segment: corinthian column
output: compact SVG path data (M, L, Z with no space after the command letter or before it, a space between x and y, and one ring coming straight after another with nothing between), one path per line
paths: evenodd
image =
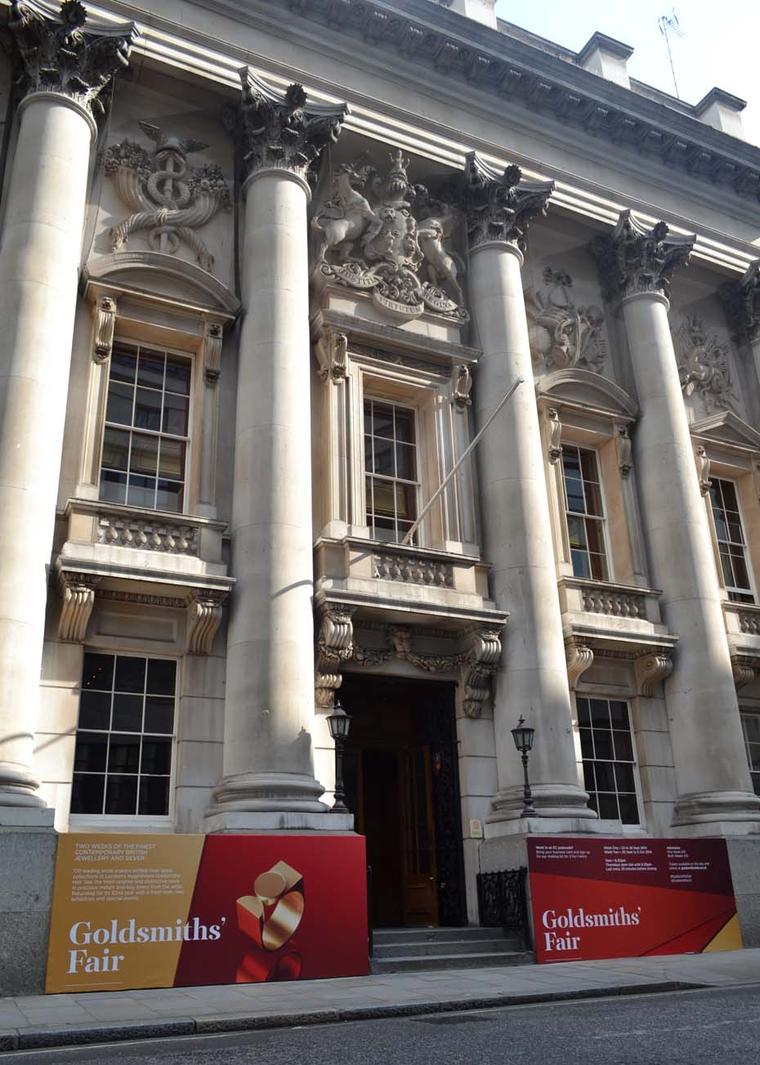
M324 790L313 775L312 734L315 713L314 668L310 392L310 345L308 319L308 171L326 145L337 137L347 107L310 105L301 86L292 84L283 96L243 70L243 99L237 121L246 173L243 187L246 203L243 255L243 321L239 353L232 522L232 571L236 579L228 634L223 773L206 825L212 831L266 828L344 828L337 814L326 820L327 807L319 800Z
M3 551L0 575L0 812L5 825L14 819L6 807L43 808L32 766L32 747L36 718L47 587L47 570L52 544L90 159L101 95L117 69L126 65L135 30L131 25L105 29L86 23L85 7L72 0L63 4L57 16L36 3L13 0L9 24L23 76L25 93L19 107L19 132L11 169L0 252L0 542Z
M554 184L523 182L516 166L499 175L473 154L467 158L463 191L470 248L470 298L477 341L483 352L477 371L476 417L481 425L517 377L524 379L510 403L485 434L480 445L480 484L486 553L493 566L493 595L499 608L510 612L510 624L495 688L494 719L499 789L492 802L491 833L510 830L502 823L519 819L523 807L521 769L510 732L521 715L537 730L530 766L535 806L539 817L560 819L556 829L571 829L576 820L596 817L587 805L588 796L579 785L573 737L571 708L541 440L521 276L527 226L531 218L545 212Z
M695 238L671 235L663 221L649 229L628 210L622 213L611 237L597 239L594 245L609 297L620 297L631 362L641 413L634 443L644 525L655 586L663 590L662 605L667 626L678 638L672 675L664 684L678 789L673 825L707 825L702 831L715 831L717 822L753 822L760 819L760 800L752 794L707 514L695 474L692 444L668 319L670 282L674 269L687 264Z
M760 383L760 259L753 261L739 280L724 283L721 287L721 294L728 319L736 340L741 343L746 343L751 349L758 382Z

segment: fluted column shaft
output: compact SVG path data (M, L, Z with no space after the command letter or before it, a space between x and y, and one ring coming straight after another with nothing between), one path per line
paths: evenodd
M536 740L529 764L537 814L547 817L594 817L586 805L587 796L579 785L573 738L571 709L538 414L533 387L533 375L521 275L522 256L515 244L499 241L479 245L470 254L472 312L482 353L478 368L476 414L481 425L518 375L525 381L480 443L480 485L487 557L492 564L492 591L498 606L511 612L500 671L496 678L494 716L499 790L494 800L494 819L519 818L522 808L521 764L510 732L521 715L536 729Z
M675 824L751 820L760 817L760 806L751 789L708 519L694 467L693 449L668 319L668 300L659 293L643 292L623 298L622 309L641 414L635 437L636 466L654 585L663 590L662 603L664 616L670 630L678 636L673 672L665 687L666 698L679 794L674 817Z
M0 805L42 806L32 768L32 749L39 695L39 681L47 592L47 568L50 560L61 454L91 145L95 131L94 121L84 108L61 94L42 92L28 96L22 101L18 139L13 160L0 252L0 544L4 553L0 570L0 770Z

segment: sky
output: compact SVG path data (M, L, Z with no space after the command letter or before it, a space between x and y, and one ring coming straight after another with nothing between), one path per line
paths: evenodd
M680 99L695 104L715 85L749 102L742 116L745 139L760 146L760 79L757 74L760 39L760 4L755 0L684 0L674 5L672 0L523 0L497 0L496 11L499 17L578 52L596 30L634 47L634 53L627 64L631 77L671 93L674 89L665 42L658 27L658 17L676 12L683 36L670 39Z

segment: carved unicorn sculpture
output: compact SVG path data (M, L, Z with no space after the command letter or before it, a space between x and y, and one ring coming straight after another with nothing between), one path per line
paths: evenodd
M200 265L210 272L213 268L213 257L195 230L208 223L220 209L230 209L229 190L218 166L212 164L196 168L188 168L187 155L207 148L202 141L174 136L147 122L139 122L143 132L157 145L152 157L139 145L127 140L107 148L104 165L105 173L113 178L120 197L134 212L111 229L112 248L117 251L125 247L131 233L148 228L148 243L153 250L174 254L182 241L193 250Z
M367 166L358 169L350 164L342 164L338 169L335 177L332 195L312 221L313 229L322 234L323 240L320 256L323 260L328 251L335 249L342 255L348 255L353 243L371 223L378 223L377 215L367 200L355 186L364 187L373 169Z

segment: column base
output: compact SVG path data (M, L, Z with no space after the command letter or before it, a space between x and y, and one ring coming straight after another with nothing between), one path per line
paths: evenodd
M315 778L306 774L268 772L264 773L247 773L225 778L214 792L214 802L207 812L205 820L205 830L211 832L319 830L324 831L347 831L353 827L353 815L333 814L328 806L319 799L325 790Z
M682 833L677 834L717 835L725 833L717 831L717 825L735 826L729 834L745 834L752 831L760 831L760 798L752 793L743 791L696 793L679 797L675 805L672 826L674 834L680 829L704 826L711 830L706 832Z
M516 785L500 789L491 801L492 811L485 824L492 825L502 822L549 819L574 821L594 821L598 819L595 811L588 807L588 794L578 786L559 784L538 784L532 787L533 805L536 811L536 818L522 818L522 812L524 807L522 786ZM566 831L576 831L573 827Z
M40 783L25 766L12 762L0 762L0 809L7 808L17 809L46 810L46 805L38 791Z

